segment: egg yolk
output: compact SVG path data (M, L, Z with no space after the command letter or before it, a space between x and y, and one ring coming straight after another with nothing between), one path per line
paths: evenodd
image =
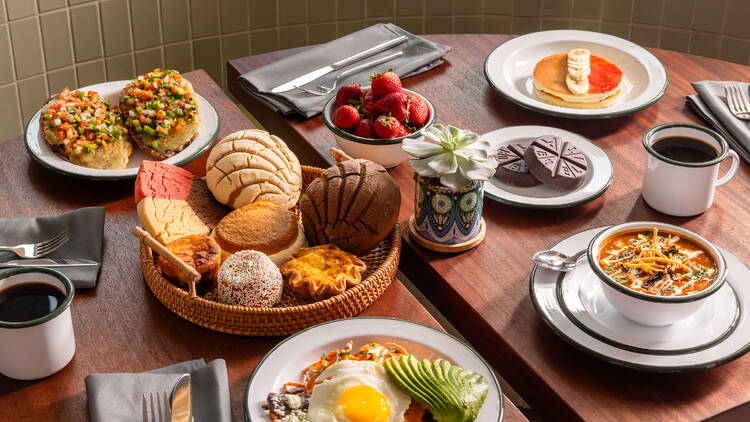
M343 392L339 399L339 406L344 416L351 422L387 422L390 414L390 408L385 397L372 387L365 385L358 385L349 388Z

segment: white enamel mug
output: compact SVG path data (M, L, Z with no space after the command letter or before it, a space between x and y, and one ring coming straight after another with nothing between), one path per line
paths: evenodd
M33 267L25 267L0 273L0 291L14 285L33 282L50 284L64 293L64 299L53 312L33 320L20 322L0 321L0 373L8 377L21 380L32 380L50 376L65 367L71 360L75 352L75 342L71 317L70 307L74 294L74 287L71 281L61 273L47 268Z
M643 137L643 144L648 154L642 189L643 198L648 205L660 212L674 216L693 216L704 212L711 206L714 198L715 188L728 182L735 174L739 166L739 156L730 149L726 141L716 132L701 126L688 123L668 123L653 127ZM714 148L718 156L710 161L695 163L677 161L659 154L651 146L660 139L676 136L694 138L702 141ZM731 167L723 177L718 178L719 165L728 155L732 160Z

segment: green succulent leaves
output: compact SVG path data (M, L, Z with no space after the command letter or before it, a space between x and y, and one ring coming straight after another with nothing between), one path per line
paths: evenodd
M425 140L419 139L404 139L402 146L403 150L416 158L407 162L418 175L425 177L439 177L441 184L455 190L467 185L475 181L486 181L494 174L497 163L495 156L496 151L488 141L480 138L477 134L451 126L445 126L437 124L427 129L425 133Z

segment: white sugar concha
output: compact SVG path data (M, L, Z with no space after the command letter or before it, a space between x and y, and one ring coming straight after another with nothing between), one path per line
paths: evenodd
M297 203L301 190L302 176L298 159L280 138L258 129L236 131L217 143L209 155L206 166L206 181L209 189L218 201L233 208L237 208L261 200L270 201L289 209Z
M233 254L223 262L217 274L218 294L218 300L226 304L253 307L271 307L278 303L281 299L283 291L283 278L278 268L265 253L252 250L245 250Z

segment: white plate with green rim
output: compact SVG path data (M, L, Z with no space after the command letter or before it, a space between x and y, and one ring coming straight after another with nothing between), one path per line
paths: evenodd
M584 255L578 262L574 271L562 273L535 266L530 277L530 295L537 312L547 325L567 342L587 353L608 362L627 367L650 372L675 372L711 368L738 358L750 350L750 318L746 312L750 303L750 286L745 282L750 276L750 270L735 256L719 247L726 260L728 271L726 282L701 309L687 319L668 326L656 327L646 326L630 321L618 313L603 296L598 279ZM607 227L601 227L579 232L556 243L549 249L572 255L587 248L592 238Z
M278 392L285 382L301 382L303 369L329 351L342 348L351 339L355 350L366 343L375 342L383 344L390 342L397 343L419 358L435 359L442 358L449 361L453 364L480 374L487 380L490 388L488 394L476 420L478 422L498 422L502 420L504 407L503 398L500 386L491 368L477 352L458 339L444 332L418 323L394 318L372 317L358 317L322 323L301 331L287 338L274 347L259 363L250 377L245 393L245 420L249 422L267 422L271 420L261 406L265 403L269 392Z
M578 205L594 200L603 194L611 185L614 175L614 169L611 161L604 150L588 139L572 132L556 128L544 126L511 126L483 134L482 138L487 139L495 149L507 144L518 143L528 145L536 138L543 135L553 135L572 142L586 157L589 167L582 184L573 190L560 190L541 184L530 187L520 187L508 184L493 177L485 183L485 196L505 204L519 207L545 209L563 208Z
M136 178L141 161L152 160L137 147L133 145L133 152L129 159L127 168L114 170L102 169L94 169L76 165L63 156L54 152L48 143L44 139L40 125L41 108L33 116L26 127L25 138L26 149L33 158L42 165L58 173L77 178L103 180L116 180L131 179ZM218 135L220 124L219 116L211 103L201 96L196 94L200 119L200 127L198 135L184 150L165 160L163 162L179 166L185 165L198 157L212 145ZM79 88L84 91L96 91L113 105L118 104L120 92L130 81L124 80L97 84Z
M505 97L520 106L538 112L562 117L586 119L615 117L630 114L648 107L660 99L666 91L668 84L668 75L665 67L652 53L630 41L604 33L574 30L555 30L531 33L514 38L502 44L492 51L485 61L484 72L489 84ZM604 58L620 67L623 73L622 91L618 100L610 107L595 109L575 109L548 104L538 99L534 93L532 76L534 68L538 61L547 56L559 53L565 53L575 48L586 48L593 54Z

